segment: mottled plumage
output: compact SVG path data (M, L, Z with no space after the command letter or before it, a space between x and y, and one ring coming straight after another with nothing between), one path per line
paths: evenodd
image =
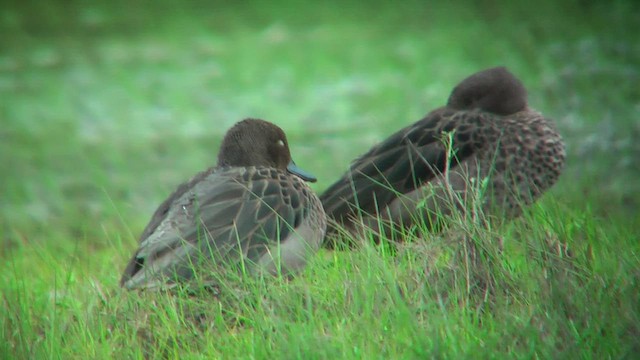
M205 281L216 278L215 272L239 269L243 264L253 273L260 272L288 274L301 269L309 257L319 249L324 238L326 219L320 201L303 180L316 181L313 177L296 167L292 160L284 132L276 126L263 120L248 119L238 123L228 131L222 143L217 166L200 173L187 182L179 186L173 194L159 206L141 236L139 248L127 266L121 280L121 285L128 289L165 287L197 278Z
M453 89L446 106L436 109L417 122L400 130L371 149L352 163L349 170L320 196L327 215L335 224L329 227L328 234L337 232L336 223L352 230L361 224L376 228L380 219L405 229L410 228L418 221L424 221L428 227L437 222L435 213L450 214L453 208L463 209L472 193L469 188L484 188L482 208L486 214L513 217L519 214L523 205L530 204L557 181L565 162L565 149L563 141L551 121L528 106L525 89L519 80L502 66L479 72L465 79ZM453 152L448 151L443 141L447 133L451 135ZM325 243L330 247L335 245L331 240Z

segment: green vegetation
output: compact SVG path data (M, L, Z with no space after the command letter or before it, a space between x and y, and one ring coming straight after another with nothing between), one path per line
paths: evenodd
M633 1L552 1L532 2L464 1L460 3L389 2L267 2L249 1L226 5L161 1L144 1L7 3L0 13L0 211L0 358L291 358L626 358L640 352L640 220L639 143L640 75L640 6ZM220 294L153 294L122 291L116 284L139 234L154 209L178 183L214 162L221 137L232 124L246 117L260 117L278 124L287 132L295 161L320 179L314 189L321 191L346 169L348 161L385 136L445 102L453 85L474 71L501 64L509 67L528 87L532 106L555 119L568 144L568 167L559 184L519 220L489 228L462 221L452 235L429 235L397 247L367 245L353 252L321 252L304 273L292 280L267 279L235 283Z

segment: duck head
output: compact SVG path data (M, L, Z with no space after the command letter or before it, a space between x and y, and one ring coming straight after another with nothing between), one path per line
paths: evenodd
M448 100L447 106L459 110L467 110L480 109L484 111L504 116L514 114L527 108L527 93L522 83L511 73L504 67L495 67L474 74L461 81L453 90Z
M258 166L271 167L286 171L306 181L313 182L317 180L315 176L299 168L292 159L284 131L273 123L258 119L246 119L235 124L226 134L222 142L218 156L218 166L232 166L239 167Z

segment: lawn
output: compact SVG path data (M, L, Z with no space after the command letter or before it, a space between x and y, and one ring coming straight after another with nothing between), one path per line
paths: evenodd
M204 1L115 1L91 2L9 2L0 11L0 298L0 359L189 358L631 358L640 351L640 141L640 5L633 1L569 1L511 2L489 1L433 2L281 1L220 4ZM558 184L517 221L485 227L462 218L449 235L429 234L399 246L369 244L349 252L321 251L307 269L294 279L246 279L232 283L220 294L125 292L117 283L141 232L158 204L181 182L214 163L222 136L231 125L248 116L277 123L287 133L295 163L319 177L313 188L320 193L345 171L349 161L391 133L445 103L454 84L475 71L499 65L507 66L528 86L530 105L555 120L568 145L568 165Z

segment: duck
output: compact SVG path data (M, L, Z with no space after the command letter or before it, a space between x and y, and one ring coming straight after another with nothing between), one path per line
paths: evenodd
M127 290L140 289L166 289L181 285L189 286L198 280L205 284L215 284L220 274L243 270L253 275L290 275L301 271L312 256L320 249L326 230L326 217L318 197L306 183L318 180L314 176L298 167L292 159L287 139L283 130L273 123L259 119L246 119L237 123L227 131L222 141L215 166L201 172L182 184L158 207L140 236L138 248L126 266L119 284Z
M530 205L557 181L565 165L565 144L553 121L529 106L524 84L503 65L480 71L467 77L454 87L445 106L433 110L420 120L399 130L353 161L347 171L320 195L329 223L325 244L327 248L350 246L339 239L354 239L344 233L362 233L363 228L375 231L384 230L387 237L395 229L406 232L418 228L435 232L442 228L442 218L468 212L471 202L485 217L509 219L519 216L525 206ZM393 240L403 240L402 235Z

